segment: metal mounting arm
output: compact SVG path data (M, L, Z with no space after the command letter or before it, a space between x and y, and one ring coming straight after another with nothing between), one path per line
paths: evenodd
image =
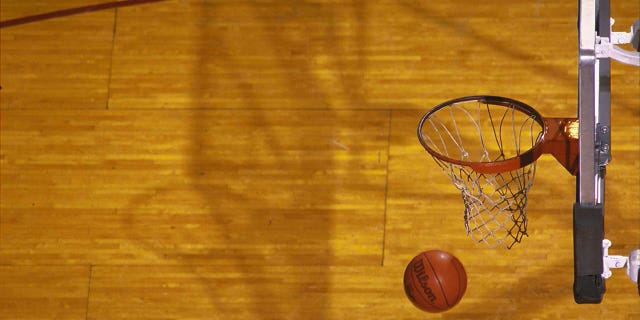
M628 257L619 255L609 255L608 250L612 244L610 240L604 239L602 243L603 251L603 270L602 277L605 279L611 278L612 274L611 269L618 268L626 268L626 273L632 281L638 284L639 292L640 295L640 283L638 278L640 275L640 249L633 250Z
M636 50L640 51L640 19L637 19L631 27L629 32L615 32L611 31L609 37L596 37L596 44L595 53L597 58L610 58L623 63L636 66L640 66L640 52L636 52L628 50L624 50L616 45L621 44L625 44L632 43ZM610 24L612 27L615 22L614 18L610 18Z

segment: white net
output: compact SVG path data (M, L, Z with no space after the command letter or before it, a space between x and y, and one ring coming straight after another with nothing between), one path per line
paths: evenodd
M543 128L533 115L527 114L512 106L493 104L477 100L459 102L445 106L430 114L425 120L420 130L422 141L434 152L448 159L467 162L494 162L513 158L533 148L542 136ZM527 233L527 219L526 214L527 192L531 188L535 173L535 161L530 164L514 170L492 174L480 173L467 166L446 161L434 155L435 161L462 193L465 206L464 221L467 233L476 241L492 247L503 247L510 248L515 244L520 242Z

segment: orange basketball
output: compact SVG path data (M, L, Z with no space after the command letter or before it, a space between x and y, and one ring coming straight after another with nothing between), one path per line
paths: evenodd
M459 260L448 252L437 250L430 250L422 253L413 258L411 262L406 267L404 275L404 286L406 295L417 308L429 312L442 312L450 309L456 305L461 299L466 291L467 281L466 273L463 266Z

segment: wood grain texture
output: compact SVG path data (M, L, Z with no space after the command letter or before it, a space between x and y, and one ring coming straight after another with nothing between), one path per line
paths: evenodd
M439 103L443 96L454 97L480 92L522 97L531 102L548 101L559 107L573 105L575 99L565 94L566 90L575 90L575 82L577 41L566 41L577 37L573 6L548 4L549 8L537 6L537 16L524 13L537 5L530 2L524 5L502 2L512 12L502 17L493 17L494 10L460 10L464 5L435 5L428 2L390 2L343 1L290 3L285 1L259 3L183 1L171 4L121 10L115 43L110 103L112 107L185 108L201 107L250 108L418 108ZM536 46L512 44L524 36L536 40ZM517 17L517 22L504 17ZM555 50L539 49L554 46Z
M2 91L0 107L4 109L48 109L71 108L85 109L90 108L106 108L107 102L115 16L113 10L94 12L2 29L0 40L0 58L2 65L0 72ZM49 4L36 1L2 1L2 20L5 20L77 6L86 5L88 1L62 1Z
M209 111L85 111L82 118L75 118L76 111L46 112L4 112L2 120L3 161L3 249L0 258L11 264L69 263L94 264L203 264L221 264L247 259L264 263L286 264L379 263L381 259L387 151L388 112L312 111ZM24 247L27 243L38 246L25 256ZM71 223L64 217L74 217Z
M550 156L542 156L528 200L529 236L512 250L489 249L476 245L465 235L460 194L418 143L415 125L430 107L450 98L478 94L500 95L524 101L546 116L569 117L577 113L577 1L492 1L490 5L470 1L223 1L173 0L48 20L0 30L0 319L425 319L639 319L640 302L635 285L618 269L607 283L605 299L601 305L578 305L573 302L572 208L576 181ZM610 254L627 254L640 244L640 69L612 62L612 161L607 168L606 236L614 242ZM420 251L437 248L450 251L464 263L469 281L466 296L448 313L428 315L413 307L402 291L402 277L406 264ZM48 1L1 1L1 20L91 4L81 0ZM640 11L637 1L613 1L614 31L626 30Z
M86 312L90 270L89 266L0 266L0 315L0 319L86 319Z

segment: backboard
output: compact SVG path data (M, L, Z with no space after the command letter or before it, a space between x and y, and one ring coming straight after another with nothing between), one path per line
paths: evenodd
M602 242L604 238L604 207L606 166L610 158L610 58L596 56L596 45L600 37L610 37L610 12L609 0L579 0L578 35L578 107L579 129L579 172L576 179L576 202L573 209L574 257L574 298L577 303L600 303L605 290L604 278L601 276L603 267L602 259L603 255Z
M612 32L611 28L614 23L610 13L610 0L579 0L578 37L578 108L579 130L579 166L576 185L576 201L573 211L574 259L574 298L577 303L601 303L605 289L605 279L612 274L607 269L611 266L626 265L629 277L638 284L640 290L637 250L632 252L629 258L609 256L607 249L610 243L604 236L605 180L606 166L610 159L611 142L610 137L610 98L611 94L610 75L610 58L625 64L640 66L640 19L636 19L629 32ZM623 50L617 44L631 43L636 51Z

